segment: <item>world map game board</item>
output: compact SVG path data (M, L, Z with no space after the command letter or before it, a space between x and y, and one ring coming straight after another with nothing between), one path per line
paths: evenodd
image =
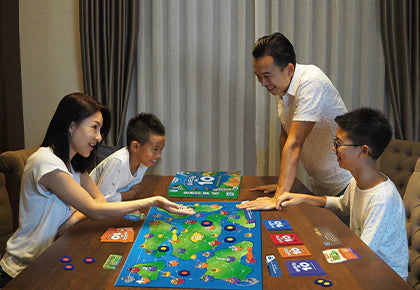
M205 172L179 171L175 176L168 188L168 195L171 197L184 197L225 198L237 199L240 190L241 174L240 172L217 171L213 172Z
M137 237L116 281L115 286L146 287L202 288L211 289L262 289L262 277L260 215L259 211L240 210L236 208L237 202L189 202L182 205L195 209L196 214L191 216L178 216L155 207L151 208Z

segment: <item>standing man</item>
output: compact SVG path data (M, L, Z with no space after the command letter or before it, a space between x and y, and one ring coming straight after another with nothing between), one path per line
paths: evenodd
M345 105L337 90L325 74L317 66L296 64L296 57L293 46L283 34L278 32L261 38L255 43L252 54L254 58L254 71L258 80L270 93L276 97L278 112L281 123L280 150L280 174L277 184L265 185L251 189L251 191L263 191L267 193L275 192L274 197L262 197L241 204L240 208L255 209L270 209L279 208L278 199L281 194L290 190L296 175L297 167L300 159L309 176L311 191L316 195L323 195L336 196L342 194L349 183L352 174L338 166L337 158L331 148L337 125L335 123L334 118L347 112Z

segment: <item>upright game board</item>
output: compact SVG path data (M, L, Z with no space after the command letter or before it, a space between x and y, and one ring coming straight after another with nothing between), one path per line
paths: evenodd
M174 197L185 197L226 198L237 199L240 188L241 176L241 172L229 172L225 171L205 172L179 171L175 176L168 188L168 195Z
M240 210L236 208L237 202L204 202L196 203L190 202L182 205L194 208L196 214L192 216L178 216L154 207L151 208L116 281L115 286L162 287L189 288L225 289L262 289L262 281L260 213L255 211Z

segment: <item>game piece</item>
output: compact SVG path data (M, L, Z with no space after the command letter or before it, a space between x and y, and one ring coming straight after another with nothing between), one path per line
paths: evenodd
M68 256L64 256L60 258L60 262L64 263L68 263L72 261L72 258Z
M355 253L353 249L347 247L347 248L328 249L323 251L324 256L329 263L338 263L361 258L360 257L360 256Z
M323 285L321 284L325 282L323 281L327 281L326 280L322 278L318 278L314 280L314 283L317 285Z
M319 237L325 246L336 246L341 244L341 240L336 236L328 226L321 226L319 227L315 227L314 230L315 234Z
M296 234L270 234L270 238L271 238L274 244L279 245L296 245L303 244L303 243Z
M308 249L304 246L298 245L294 245L296 246L289 246L285 247L277 248L282 258L293 258L298 257L311 256L311 254Z
M181 171L176 173L176 174L168 188L168 196L173 197L185 197L226 198L237 199L240 190L241 174L240 172L217 171L211 172Z
M320 285L324 287L329 287L333 286L333 282L329 281L330 280L326 280Z
M115 286L134 287L224 289L262 289L262 274L260 211L254 211L252 215L254 222L250 223L247 219L243 209L238 209L235 202L192 202L182 204L193 209L197 214L190 216L180 216L155 207L151 208L147 216L115 283Z
M263 220L265 226L269 231L280 230L292 230L292 228L288 221L284 219L280 219L282 220Z
M100 240L102 242L122 242L124 243L129 242L133 242L134 240L134 231L132 227L127 227L123 228L109 228L101 235Z
M325 275L324 271L318 263L314 260L297 260L295 261L285 262L287 268L290 275L293 276L310 276Z
M271 276L273 277L277 277L282 275L282 273L276 260L274 255L270 255L266 256L266 262Z
M122 255L110 254L107 259L103 265L103 267L104 269L115 270L119 263L122 258Z
M145 214L141 212L137 211L131 213L129 213L122 217L129 220L137 222L136 221L144 220L143 219L145 218Z
M83 260L83 262L87 264L91 264L95 262L95 259L92 257L85 257Z
M75 267L73 264L64 264L62 268L67 271L73 270Z

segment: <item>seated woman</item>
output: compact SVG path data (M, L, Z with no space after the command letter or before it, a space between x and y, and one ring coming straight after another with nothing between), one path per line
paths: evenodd
M117 216L122 216L130 212L152 206L157 206L176 214L194 214L193 210L183 208L161 196L129 201L108 203L96 185L90 177L87 171L95 160L96 147L108 132L110 125L110 114L107 108L103 106L90 96L79 93L74 93L66 96L61 100L48 128L46 135L40 147L27 161L22 178L20 199L19 220L20 226L8 242L6 252L0 262L0 288L15 277L52 244L57 234L76 222L86 215L90 219L97 220Z

